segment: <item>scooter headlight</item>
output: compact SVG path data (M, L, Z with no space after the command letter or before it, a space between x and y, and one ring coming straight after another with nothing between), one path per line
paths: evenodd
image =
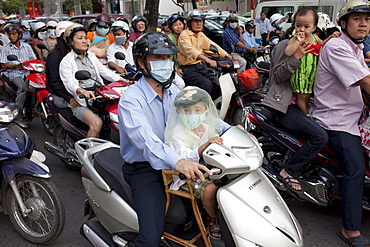
M262 165L263 155L260 148L258 146L254 146L252 147L233 147L233 150L234 152L238 157L242 159L249 165L250 169L251 170L255 170L259 168Z
M0 122L7 123L9 123L13 121L13 119L17 117L19 113L19 111L18 107L13 107L15 108L8 106L10 105L5 104L2 102L0 102Z
M30 66L37 72L43 72L45 68L44 64L40 63L31 63Z

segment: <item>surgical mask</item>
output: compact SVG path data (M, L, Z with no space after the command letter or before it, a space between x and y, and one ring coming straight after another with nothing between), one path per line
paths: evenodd
M174 69L174 62L169 60L161 60L157 61L150 61L151 70L150 73L153 77L153 78L162 83L168 81L170 78Z
M192 130L200 126L206 119L206 112L207 112L206 110L203 114L195 115L188 115L183 113L179 113L179 116L183 123L184 123L185 127L187 127L191 130Z
M47 32L45 31L43 32L39 32L38 34L38 38L42 40L45 40L48 36Z
M109 28L104 28L96 27L96 30L99 34L100 35L104 36L108 34L109 30Z
M278 28L282 30L282 28L283 30L285 26L285 22L284 22L280 24L279 23Z
M114 36L116 44L118 45L122 45L125 44L126 40L126 36Z
M48 36L51 38L56 38L55 29L47 29Z
M230 23L230 27L233 29L236 29L238 24L239 23Z

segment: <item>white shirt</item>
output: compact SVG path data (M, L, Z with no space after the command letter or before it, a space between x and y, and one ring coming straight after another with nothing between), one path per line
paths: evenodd
M59 72L61 79L67 90L82 106L87 106L85 99L80 99L75 91L80 88L79 82L75 77L75 73L78 71L77 64L75 60L75 52L71 51L64 57L60 64L60 70ZM118 81L121 77L117 74L110 70L105 67L93 53L87 51L89 60L91 61L95 68L96 74L101 76L110 81ZM104 84L102 78L98 76L98 80L103 86Z
M119 66L124 68L127 63L132 64L130 65L135 65L132 52L133 44L131 41L128 41L129 45L127 50L121 45L117 45L116 42L112 43L109 47L107 51L107 58L108 62L112 62ZM125 60L120 60L115 58L115 53L118 52L122 52L125 56Z

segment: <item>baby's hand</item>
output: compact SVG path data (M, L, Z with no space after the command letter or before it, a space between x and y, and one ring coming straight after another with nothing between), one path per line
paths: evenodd
M220 145L223 144L223 139L220 137L217 136L212 138L208 141L210 143L208 144L215 143Z
M329 36L332 38L336 38L340 37L341 33L339 31L335 31L334 33Z
M300 42L302 42L305 38L305 33L303 32L298 32L296 38L297 36L297 40Z

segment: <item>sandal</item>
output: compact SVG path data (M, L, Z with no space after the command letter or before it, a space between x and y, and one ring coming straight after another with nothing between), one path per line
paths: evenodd
M207 217L208 230L209 236L213 238L214 239L221 239L222 237L222 233L221 228L219 224L218 219L217 217L213 218L214 217Z
M303 190L301 186L299 182L291 181L294 180L298 180L290 176L288 176L283 178L282 179L286 187L290 190L297 193L303 193ZM301 187L301 188L302 189L298 190L294 188L293 189L293 185L296 185Z
M362 235L356 236L358 237L349 238L345 238L345 236L340 231L339 236L348 246L355 247L366 247L370 246L370 242Z

